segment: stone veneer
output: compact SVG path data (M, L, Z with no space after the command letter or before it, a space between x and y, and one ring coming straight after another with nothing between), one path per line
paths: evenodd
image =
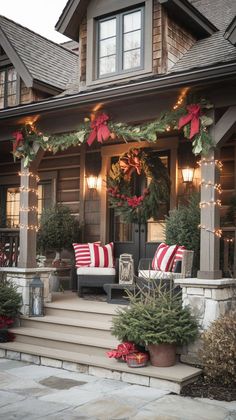
M35 268L25 268L7 267L5 268L1 268L1 272L5 272L7 280L11 280L14 284L18 286L18 290L22 295L22 306L21 311L23 315L28 316L29 314L29 285L32 280L34 276L39 276L44 285L44 302L51 302L52 297L51 293L50 278L52 273L56 271L56 269L51 267Z
M222 315L224 315L231 310L236 308L236 279L226 279L212 280L185 278L187 279L179 279L174 282L182 287L183 306L189 305L193 314L196 315L199 321L200 328L200 332L207 330L213 321L214 321ZM198 363L198 351L202 341L199 338L196 342L182 349L181 361L191 363Z

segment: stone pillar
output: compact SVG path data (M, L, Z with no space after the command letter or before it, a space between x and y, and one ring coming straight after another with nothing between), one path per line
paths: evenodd
M216 233L220 228L220 206L216 204L218 199L220 199L219 193L215 187L220 182L220 168L217 161L218 157L218 151L211 150L207 157L202 157L201 164L201 179L202 183L201 188L201 229L200 252L200 270L198 273L198 278L203 279L219 279L222 277L222 273L219 268L220 238Z
M236 279L204 279L187 278L175 280L175 283L181 286L183 297L183 306L190 306L192 313L197 316L201 332L207 329L211 324L214 321L219 317L236 308ZM196 363L198 362L198 350L201 344L200 340L199 340L183 349L183 353L181 359L183 362Z
M51 288L50 283L50 278L52 273L57 269L48 267L38 268L28 268L8 267L4 267L6 268L1 268L1 272L5 272L8 280L12 281L18 288L18 292L22 294L22 304L21 313L26 316L30 315L29 314L29 285L32 280L34 276L39 276L44 285L44 303L51 302L52 298Z

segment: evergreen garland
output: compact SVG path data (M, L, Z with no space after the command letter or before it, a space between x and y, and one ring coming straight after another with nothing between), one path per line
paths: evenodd
M55 153L60 150L64 150L72 146L79 145L86 142L93 129L92 127L94 122L86 118L84 122L79 125L77 131L69 134L65 134L54 136L49 136L38 132L34 125L27 124L15 133L22 133L22 141L14 141L15 146L13 152L14 158L23 158L25 167L26 167L35 159L35 152L33 147L33 143L37 144L45 150ZM108 121L108 119L103 123L108 129L110 139L119 138L126 142L134 140L141 141L156 142L158 134L162 134L165 132L177 131L180 118L189 114L186 105L161 114L159 118L153 121L139 125L134 126L119 122ZM200 126L199 131L192 139L194 155L207 154L210 148L214 147L213 141L209 133L208 128L214 121L205 115L205 110L213 107L204 100L201 100L199 105L201 110L200 119ZM190 139L190 134L191 120L183 129L184 138Z
M164 165L161 160L153 151L141 149L130 149L129 152L122 155L117 163L113 164L107 179L107 188L110 207L116 209L116 214L121 216L123 220L129 223L144 223L151 217L157 220L160 206L168 202L170 191L170 181L167 169ZM133 195L131 189L131 183L130 176L123 171L120 163L125 159L133 159L137 157L139 164L140 176L142 172L145 176L151 180L147 188L145 188L142 195L138 197ZM135 167L129 167L135 172Z

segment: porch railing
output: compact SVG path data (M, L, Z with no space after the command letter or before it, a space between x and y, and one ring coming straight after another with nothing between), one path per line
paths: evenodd
M19 230L15 229L0 229L0 267L16 267L18 263L19 249Z

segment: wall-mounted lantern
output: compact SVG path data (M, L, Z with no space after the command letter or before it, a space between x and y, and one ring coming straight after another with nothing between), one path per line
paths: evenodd
M186 167L181 169L182 173L183 181L185 183L191 183L193 182L194 174L194 168L192 167Z
M29 285L29 316L32 317L39 317L44 316L44 285L40 278L40 277L35 276Z
M89 190L97 190L98 188L99 181L99 177L98 176L90 175L91 176L87 176L87 185Z

